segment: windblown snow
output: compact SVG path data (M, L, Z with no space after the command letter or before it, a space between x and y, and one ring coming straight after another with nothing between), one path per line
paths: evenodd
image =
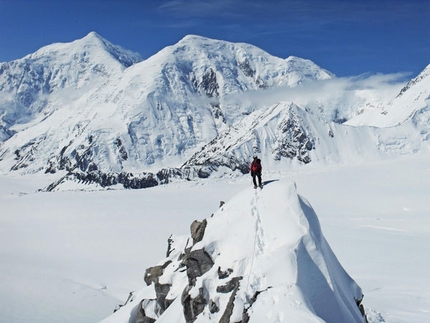
M193 236L173 236L169 238L169 256L146 273L145 280L149 286L135 293L126 305L102 322L109 323L146 322L183 322L293 322L298 323L321 322L365 322L364 313L360 312L359 306L363 296L361 290L341 266L324 237L317 217L309 202L297 194L294 183L273 181L262 189L248 188L238 194L202 223L194 224L200 226Z

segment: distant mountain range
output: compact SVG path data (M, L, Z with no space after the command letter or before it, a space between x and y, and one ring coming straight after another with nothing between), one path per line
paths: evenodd
M141 188L167 183L173 179L219 176L226 172L247 173L249 158L258 153L266 166L275 169L289 165L315 162L334 163L377 157L383 154L407 154L429 148L430 130L429 98L430 94L430 64L422 73L412 80L387 104L370 105L372 98L347 103L327 100L307 105L289 100L275 103L265 99L272 90L281 91L299 87L307 82L322 82L335 79L334 75L308 60L296 57L277 58L252 45L211 39L190 35L143 61L138 55L110 43L94 31L75 42L49 45L21 59L0 64L0 172L21 174L50 173L57 180L45 190L59 189L69 180L106 186L117 185L132 188ZM261 95L260 101L246 100L246 94Z

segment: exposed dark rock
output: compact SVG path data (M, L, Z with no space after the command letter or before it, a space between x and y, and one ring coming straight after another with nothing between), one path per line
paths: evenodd
M199 250L194 250L189 253L183 260L183 262L186 266L187 270L187 274L189 281L189 285L194 285L197 277L199 277L211 269L214 263L208 253L203 249L197 249Z
M172 238L172 234L168 239L168 246L166 254L166 257L169 257L170 255L174 250L174 248L172 247L174 240Z
M251 66L248 59L246 59L242 62L239 62L238 65L240 69L241 69L245 76L249 77L253 77L254 76L256 72Z
M219 312L219 308L217 304L212 300L210 300L209 305L209 311L213 314L217 312Z
M120 305L119 305L114 309L114 313L118 310L123 306L125 306L128 302L132 302L134 298L134 292L130 292L128 297L124 304Z
M198 171L198 177L201 178L209 178L209 177L211 173L210 171L206 171L209 169L205 168L200 168Z
M193 240L193 245L202 240L204 235L205 229L207 224L207 220L206 219L201 222L197 221L198 220L193 221L193 222L190 227L191 235L191 236Z
M145 300L142 300L138 306L137 314L135 323L154 323L156 320L153 318L147 317L143 307L143 304Z
M184 315L186 323L190 323L195 321L198 315L203 312L204 308L207 304L207 300L205 299L204 294L203 288L199 288L199 293L197 297L191 298L189 292L193 286L187 286L182 295L181 301L183 306Z
M173 301L173 300L166 299L167 296L170 290L171 285L169 284L159 284L158 281L155 285L156 298L158 313L156 314L160 315L168 308Z
M362 303L362 301L364 296L363 294L361 299L355 299L354 297L357 307L359 308L360 312L365 319L365 322L368 323L367 317L365 311L364 307Z
M248 323L250 318L248 312L249 308L254 304L257 299L258 295L263 291L256 291L252 298L251 299L249 303L248 307L243 309L242 318L242 319L241 323ZM270 286L269 288L271 288Z
M430 70L427 68L416 77L411 80L403 87L399 93L396 98L400 97L408 90L416 84L423 80L424 79L429 76L429 72ZM428 72L425 72L426 71Z
M238 290L240 286L240 281L243 277L235 277L229 282L233 282L233 287L232 292L231 294L225 310L219 322L220 323L230 323L230 318L233 312L234 305L234 301ZM217 290L218 292L218 288L217 286Z
M290 117L280 124L279 127L282 132L282 137L279 143L279 145L275 152L275 159L280 159L280 156L290 158L296 158L300 161L306 164L312 161L309 155L309 151L315 148L314 139L302 125L303 123L297 115L291 111L290 113Z
M256 291L252 298L251 298L247 307L243 309L242 319L241 323L245 323L249 322L250 317L249 316L248 311L256 301L258 296L263 292L267 291L267 290L272 288L272 286L270 286L265 289L266 290L260 291Z
M218 275L219 279L224 279L228 277L229 277L229 276L233 271L233 270L229 268L225 271L222 271L220 266L219 268L218 266Z
M240 280L243 278L241 277L234 277L224 285L218 286L217 285L216 291L220 293L228 293L232 291L237 288L238 288Z
M117 138L114 143L117 149L117 154L119 155L120 159L124 161L128 159L128 155L126 150L122 143L122 142L120 138Z
M197 87L199 91L204 93L208 97L218 97L219 95L218 91L219 87L218 82L217 84L216 74L212 68L211 68L203 74L201 82L197 86Z
M163 268L160 264L160 266L156 266L148 268L147 268L144 276L144 280L145 282L148 286L152 284L153 283L158 283L159 278L162 274L163 272Z
M213 115L215 119L219 119L224 123L226 123L226 120L224 115L219 104L211 104L212 112Z
M98 171L94 171L90 172L75 172L70 174L78 180L84 183L96 183L104 187L112 186L113 185L122 184L124 188L130 188L135 189L153 187L158 185L158 182L153 173L144 173L137 177L130 173L105 173Z
M187 161L180 169L192 169L197 170L197 177L202 178L206 178L210 176L212 172L216 171L220 167L224 166L229 168L233 171L239 170L243 174L249 173L249 165L248 161L238 159L234 154L229 154L223 155L223 152L220 151L221 158L213 159L210 154L205 153L201 153L209 147L213 146L216 142L216 140L212 140L211 142L204 146L200 152L196 154ZM228 149L230 147L222 147L223 151Z
M344 117L340 116L340 113L338 109L335 109L332 117L333 122L341 124L346 122L347 120L348 122L348 119Z
M265 84L264 80L259 76L258 76L255 82L258 86L261 89L265 89L269 87L269 86Z
M145 283L149 286L150 285L154 282L154 283L158 283L159 279L159 277L163 274L163 270L172 262L170 261L168 261L162 265L154 266L146 269L145 273L144 278Z
M185 176L182 170L177 168L165 168L167 169L163 169L156 173L156 177L158 180L159 184L168 184L170 179L175 178L185 178Z

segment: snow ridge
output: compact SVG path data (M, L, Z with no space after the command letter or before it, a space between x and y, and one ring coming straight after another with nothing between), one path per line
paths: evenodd
M428 65L419 75L408 82L406 86L402 88L399 94L384 108L367 112L349 121L348 124L355 126L364 124L379 127L393 127L398 126L413 119L416 114L424 113L428 113L430 105L430 65ZM422 125L426 128L428 128L429 121Z
M319 322L365 322L364 310L361 305L362 291L341 266L322 235L318 219L309 203L302 197L298 196L294 184L286 182L271 182L262 189L246 189L225 204L211 217L191 226L191 237L170 237L168 256L156 266L147 269L145 277L148 286L134 294L132 300L102 322L106 323L147 322L269 322L277 323L285 321L298 323Z
M140 62L126 51L121 51L95 33L91 33L82 39L71 43L50 45L20 60L2 64L0 76L1 121L3 143L1 150L2 161L0 165L3 173L13 169L22 173L71 171L77 169L87 173L96 170L106 173L115 172L137 172L159 170L164 167L178 166L194 153L197 149L211 140L221 131L259 107L233 104L224 101L226 96L249 91L257 91L280 86L292 87L307 79L327 79L333 76L309 61L295 58L285 60L274 57L251 45L237 44L194 36L188 36L176 44L168 47L146 60Z

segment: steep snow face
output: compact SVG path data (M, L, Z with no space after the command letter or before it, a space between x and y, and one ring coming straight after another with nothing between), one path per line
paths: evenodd
M291 74L289 78L292 84L300 84L305 81L310 80L325 80L333 78L334 74L317 66L316 64L309 60L304 59L293 56L290 56L285 60L289 67L289 71Z
M406 86L402 88L400 92L387 106L377 109L368 110L364 113L349 121L346 123L355 126L362 125L367 125L379 127L391 127L399 125L412 118L417 114L422 113L429 110L430 100L430 65L428 65L420 74L409 82ZM426 124L428 129L429 123Z
M105 84L111 77L115 77L127 67L141 60L137 55L113 45L93 31L85 37L70 43L58 43L41 48L36 52L21 59L6 63L0 63L0 140L3 141L9 138L15 133L31 126L50 116L53 112L71 104L82 96L96 90Z
M47 191L68 189L73 182L84 183L83 189L90 183L104 187L119 184L126 188L145 188L167 183L176 180L231 176L238 176L249 173L249 162L255 154L262 158L264 171L275 173L287 169L293 169L312 162L313 165L354 164L429 150L430 134L430 115L424 111L416 115L413 119L397 127L379 128L366 126L354 127L324 120L290 102L280 102L268 108L255 111L223 131L188 159L182 166L173 168L164 168L157 172L145 172L141 174L115 173L108 174L97 171L83 172L75 169L43 189ZM89 163L87 153L91 157L91 153L80 150L81 161Z
M22 60L3 64L2 98L8 111L2 121L3 139L17 133L4 143L0 152L2 171L17 170L24 172L53 171L78 169L85 171L120 172L158 170L162 167L178 166L200 147L234 122L253 111L256 107L239 104L231 105L223 103L225 96L250 90L260 90L280 86L295 86L304 80L331 78L331 74L307 60L292 57L285 60L274 57L251 45L237 44L194 36L187 36L177 44L166 48L147 60L130 66L137 59L125 51L121 51L93 32L83 39L69 44L56 44L46 47ZM29 73L30 84L10 82L10 75L21 75L28 68L32 71L38 67L38 72ZM12 93L22 93L22 104L15 105ZM23 104L31 113L24 114ZM4 72L13 66L14 73Z
M156 266L147 269L145 279L148 286L134 294L129 301L114 314L101 322L107 323L152 322L278 322L282 321L300 323L319 322L334 323L338 322L365 323L364 309L359 305L363 296L361 290L342 267L322 234L318 218L309 203L302 197L297 195L294 184L287 182L273 182L267 184L263 190L245 189L203 222L193 222L191 236L172 236L169 240L168 256Z
M185 166L197 166L197 165L214 167L225 166L234 170L239 169L244 173L248 173L248 164L253 155L260 155L264 164L272 168L282 167L281 163L282 159L290 161L295 159L302 163L310 163L310 151L315 150L316 134L310 129L312 125L303 117L306 115L311 116L292 103L282 102L261 111L257 111L237 122L205 146L186 162Z
M257 111L239 121L226 130L205 146L185 163L184 167L200 166L203 172L208 173L220 167L225 166L233 170L241 170L244 174L248 172L249 163L253 155L259 155L263 162L263 167L272 170L289 169L296 164L319 163L355 163L359 161L379 159L383 156L403 154L410 154L423 149L428 149L428 136L423 140L424 133L417 130L415 125L410 122L396 128L384 129L364 126L360 127L353 127L325 121L306 111L291 102L281 102L263 110ZM428 116L422 114L419 122L425 123Z

